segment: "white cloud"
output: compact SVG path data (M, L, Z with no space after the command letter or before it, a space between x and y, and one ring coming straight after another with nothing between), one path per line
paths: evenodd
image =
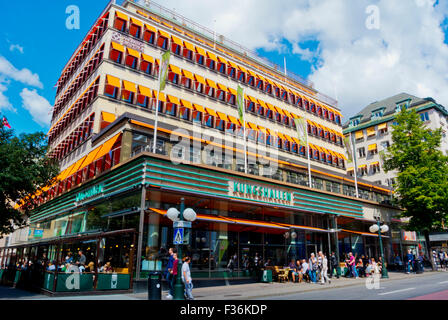
M29 69L24 68L20 70L13 66L12 63L2 56L0 56L0 76L18 81L24 84L32 86L43 89L43 84L40 82L39 75L31 72Z
M33 120L42 126L48 126L51 121L51 115L52 107L50 103L43 97L39 95L35 89L31 90L25 88L21 91L20 95L22 99L22 107L29 111L33 118Z
M11 44L9 49L12 53L15 50L19 51L22 55L24 52L24 48L21 46L17 44Z
M16 112L16 110L12 105L9 100L4 94L5 90L6 92L8 88L7 86L9 82L7 80L0 76L0 111L5 111L10 110L8 111Z
M440 103L448 106L448 46L444 43L445 37L441 25L448 14L448 2L441 1L429 0L399 1L381 0L359 0L355 1L333 0L284 0L277 2L270 0L191 0L187 1L165 0L163 5L190 19L218 32L250 49L263 48L269 50L285 50L279 44L285 39L292 44L293 50L302 60L316 61L309 79L314 82L316 89L339 100L339 104L346 118L353 115L370 103L403 92L422 97L430 96ZM366 8L371 5L375 5L379 8L380 18L380 28L369 30L366 26L367 17ZM316 53L307 49L303 49L300 44L310 40L320 42Z

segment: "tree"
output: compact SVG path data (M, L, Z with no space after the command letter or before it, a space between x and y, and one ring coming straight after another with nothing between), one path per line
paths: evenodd
M396 202L403 210L402 217L410 217L408 230L423 232L426 242L426 247L433 270L435 266L431 254L431 249L429 237L430 232L441 227L446 222L448 215L448 158L440 150L442 133L441 129L433 130L427 128L421 120L415 109L409 110L403 109L396 118L396 123L393 127L392 136L392 143L385 154L384 167L386 172L394 170L399 171L394 185Z
M32 195L42 188L50 185L55 181L54 177L58 174L58 167L56 161L50 159L46 156L47 150L47 145L45 133L40 132L29 134L14 135L14 131L7 128L0 122L0 233L0 237L14 231L14 227L24 227L28 217L33 206ZM16 208L15 204L28 197L29 199L20 208Z

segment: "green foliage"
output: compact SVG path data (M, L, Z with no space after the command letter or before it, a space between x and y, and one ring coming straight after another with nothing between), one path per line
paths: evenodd
M53 183L54 179L58 172L58 167L56 162L46 157L47 147L46 137L44 133L40 132L15 136L13 131L0 124L0 232L0 236L10 233L14 230L14 225L19 226L23 226L33 205L32 201L27 201L22 207L20 211L14 208L14 204L27 196L32 195L38 190Z
M439 148L441 144L441 129L433 130L426 128L415 110L409 110L403 109L396 118L397 124L393 126L392 137L393 142L385 154L384 169L388 171L396 170L398 173L395 185L395 202L404 209L402 216L411 218L408 226L409 230L428 232L439 228L448 216L448 157L443 154Z

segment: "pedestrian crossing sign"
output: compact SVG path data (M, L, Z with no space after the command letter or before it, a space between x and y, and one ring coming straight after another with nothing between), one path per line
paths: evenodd
M174 231L174 237L173 244L178 245L184 244L183 243L184 233L184 229L182 228L175 228Z

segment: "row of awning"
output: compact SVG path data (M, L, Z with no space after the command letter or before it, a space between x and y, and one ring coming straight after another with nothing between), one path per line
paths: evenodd
M251 227L265 229L269 229L285 231L294 230L303 230L324 233L333 233L333 231L321 228L306 226L289 224L277 222L268 221L252 220L230 217L214 215L197 214L196 219L197 221L233 225ZM347 233L360 234L358 235L378 237L378 235L373 233L355 231L344 229L338 230ZM149 208L149 210L153 212L162 216L166 216L168 210L164 210L155 208Z
M173 65L170 65L170 70L177 74L185 76L190 79L211 87L217 90L221 90L236 96L237 94L236 90L225 86L212 80L203 78L202 76L194 74L189 71L185 70ZM292 119L301 119L298 115L294 113L273 105L262 100L253 97L249 95L245 95L245 99L257 104L266 109L268 109L275 113L278 113L283 116L286 116ZM308 124L322 130L326 131L342 138L343 134L319 124L311 120L308 120ZM124 89L137 94L137 85L131 82L122 79ZM110 75L107 75L107 84L117 87L121 87L120 79ZM140 94L150 97L156 97L156 93L151 94L151 89L138 85L138 90ZM180 105L177 98L171 96L170 102ZM166 99L163 93L159 93L159 97L160 101L166 102Z
M184 41L173 35L168 34L168 33L149 24L141 22L137 19L131 17L130 20L127 15L119 11L116 11L116 16L125 21L129 21L133 24L145 29L156 34L159 34L167 39L171 39L173 43L186 48L216 62L219 62L230 65L232 67L257 78L279 88L280 88L287 92L291 93L320 107L341 117L343 116L339 111L329 106L324 105L317 101L298 92L291 90L276 82L264 77L259 74L241 66L209 51L204 50L202 47L194 45L186 41ZM215 47L214 45L192 35L185 31L178 28L151 15L141 14L146 18L148 18L171 29L173 29L193 39L205 44ZM219 47L218 50L235 58L241 60L241 58ZM260 69L259 66L244 60L246 64L258 69ZM263 69L263 71L277 78L275 74L267 70ZM290 82L287 83L294 85ZM311 93L307 90L304 91ZM285 81L283 80L279 78L279 80Z
M380 164L379 161L378 161L368 164L372 167L381 165ZM367 164L363 164L358 166L358 169L363 169L367 168L368 165ZM354 168L353 167L349 167L348 169L347 167L347 171L354 171Z
M375 136L376 134L376 132L375 127L371 127L366 129L367 135L367 137ZM358 139L362 139L364 138L364 134L363 130L362 130L355 132L355 138ZM383 123L379 125L378 126L378 131L385 130L388 128L388 124L387 123Z

